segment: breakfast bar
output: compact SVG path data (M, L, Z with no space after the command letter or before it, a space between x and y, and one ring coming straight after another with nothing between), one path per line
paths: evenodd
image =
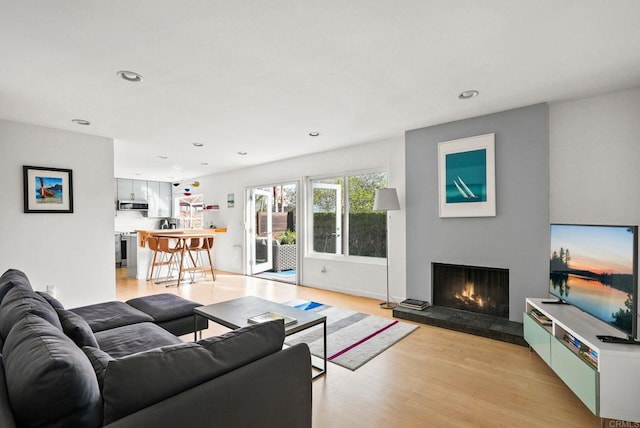
M170 247L178 259L178 286L183 279L185 273L190 272L193 276L194 272L211 271L215 280L215 274L210 252L213 247L213 240L217 234L226 233L227 228L209 228L207 229L170 229L136 230L138 244L135 253L135 258L129 265L130 276L139 279L148 279L154 257L155 249L149 248L150 238L166 239L171 241ZM204 258L208 259L208 265L204 263L198 264L194 256L198 251L206 254ZM157 266L166 277L168 266Z

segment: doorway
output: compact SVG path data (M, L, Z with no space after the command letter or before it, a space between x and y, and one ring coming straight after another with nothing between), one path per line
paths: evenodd
M298 196L298 185L295 181L273 185L253 187L246 190L245 219L248 227L246 247L247 251L247 262L246 271L249 275L267 279L296 284L299 276L298 261L297 212Z

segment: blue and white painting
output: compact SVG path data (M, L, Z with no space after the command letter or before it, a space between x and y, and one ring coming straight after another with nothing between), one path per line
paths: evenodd
M495 134L492 133L438 143L438 183L439 217L491 217L496 215L495 165Z
M446 154L445 158L446 166L446 203L464 203L487 202L487 149L480 149L463 152Z

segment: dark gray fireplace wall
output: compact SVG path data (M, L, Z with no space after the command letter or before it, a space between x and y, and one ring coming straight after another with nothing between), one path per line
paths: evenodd
M547 297L549 254L549 153L548 104L539 104L531 106L409 131L405 133L406 156L407 297L430 300L432 295L431 263L436 262L510 269L509 320L521 322L526 297ZM488 133L495 133L496 173L496 217L476 218L438 218L438 164L437 143Z

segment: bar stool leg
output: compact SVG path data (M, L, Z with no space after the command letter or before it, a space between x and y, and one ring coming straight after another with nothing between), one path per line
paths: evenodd
M158 252L156 251L154 251L153 257L150 265L150 269L148 270L148 274L146 280L148 281L152 279L153 277L154 270Z
M215 281L216 279L215 271L211 254L210 252L213 245L213 238L205 238L204 241L203 246L203 250L206 251L208 257L209 263L209 265L211 269L212 276L212 280Z

